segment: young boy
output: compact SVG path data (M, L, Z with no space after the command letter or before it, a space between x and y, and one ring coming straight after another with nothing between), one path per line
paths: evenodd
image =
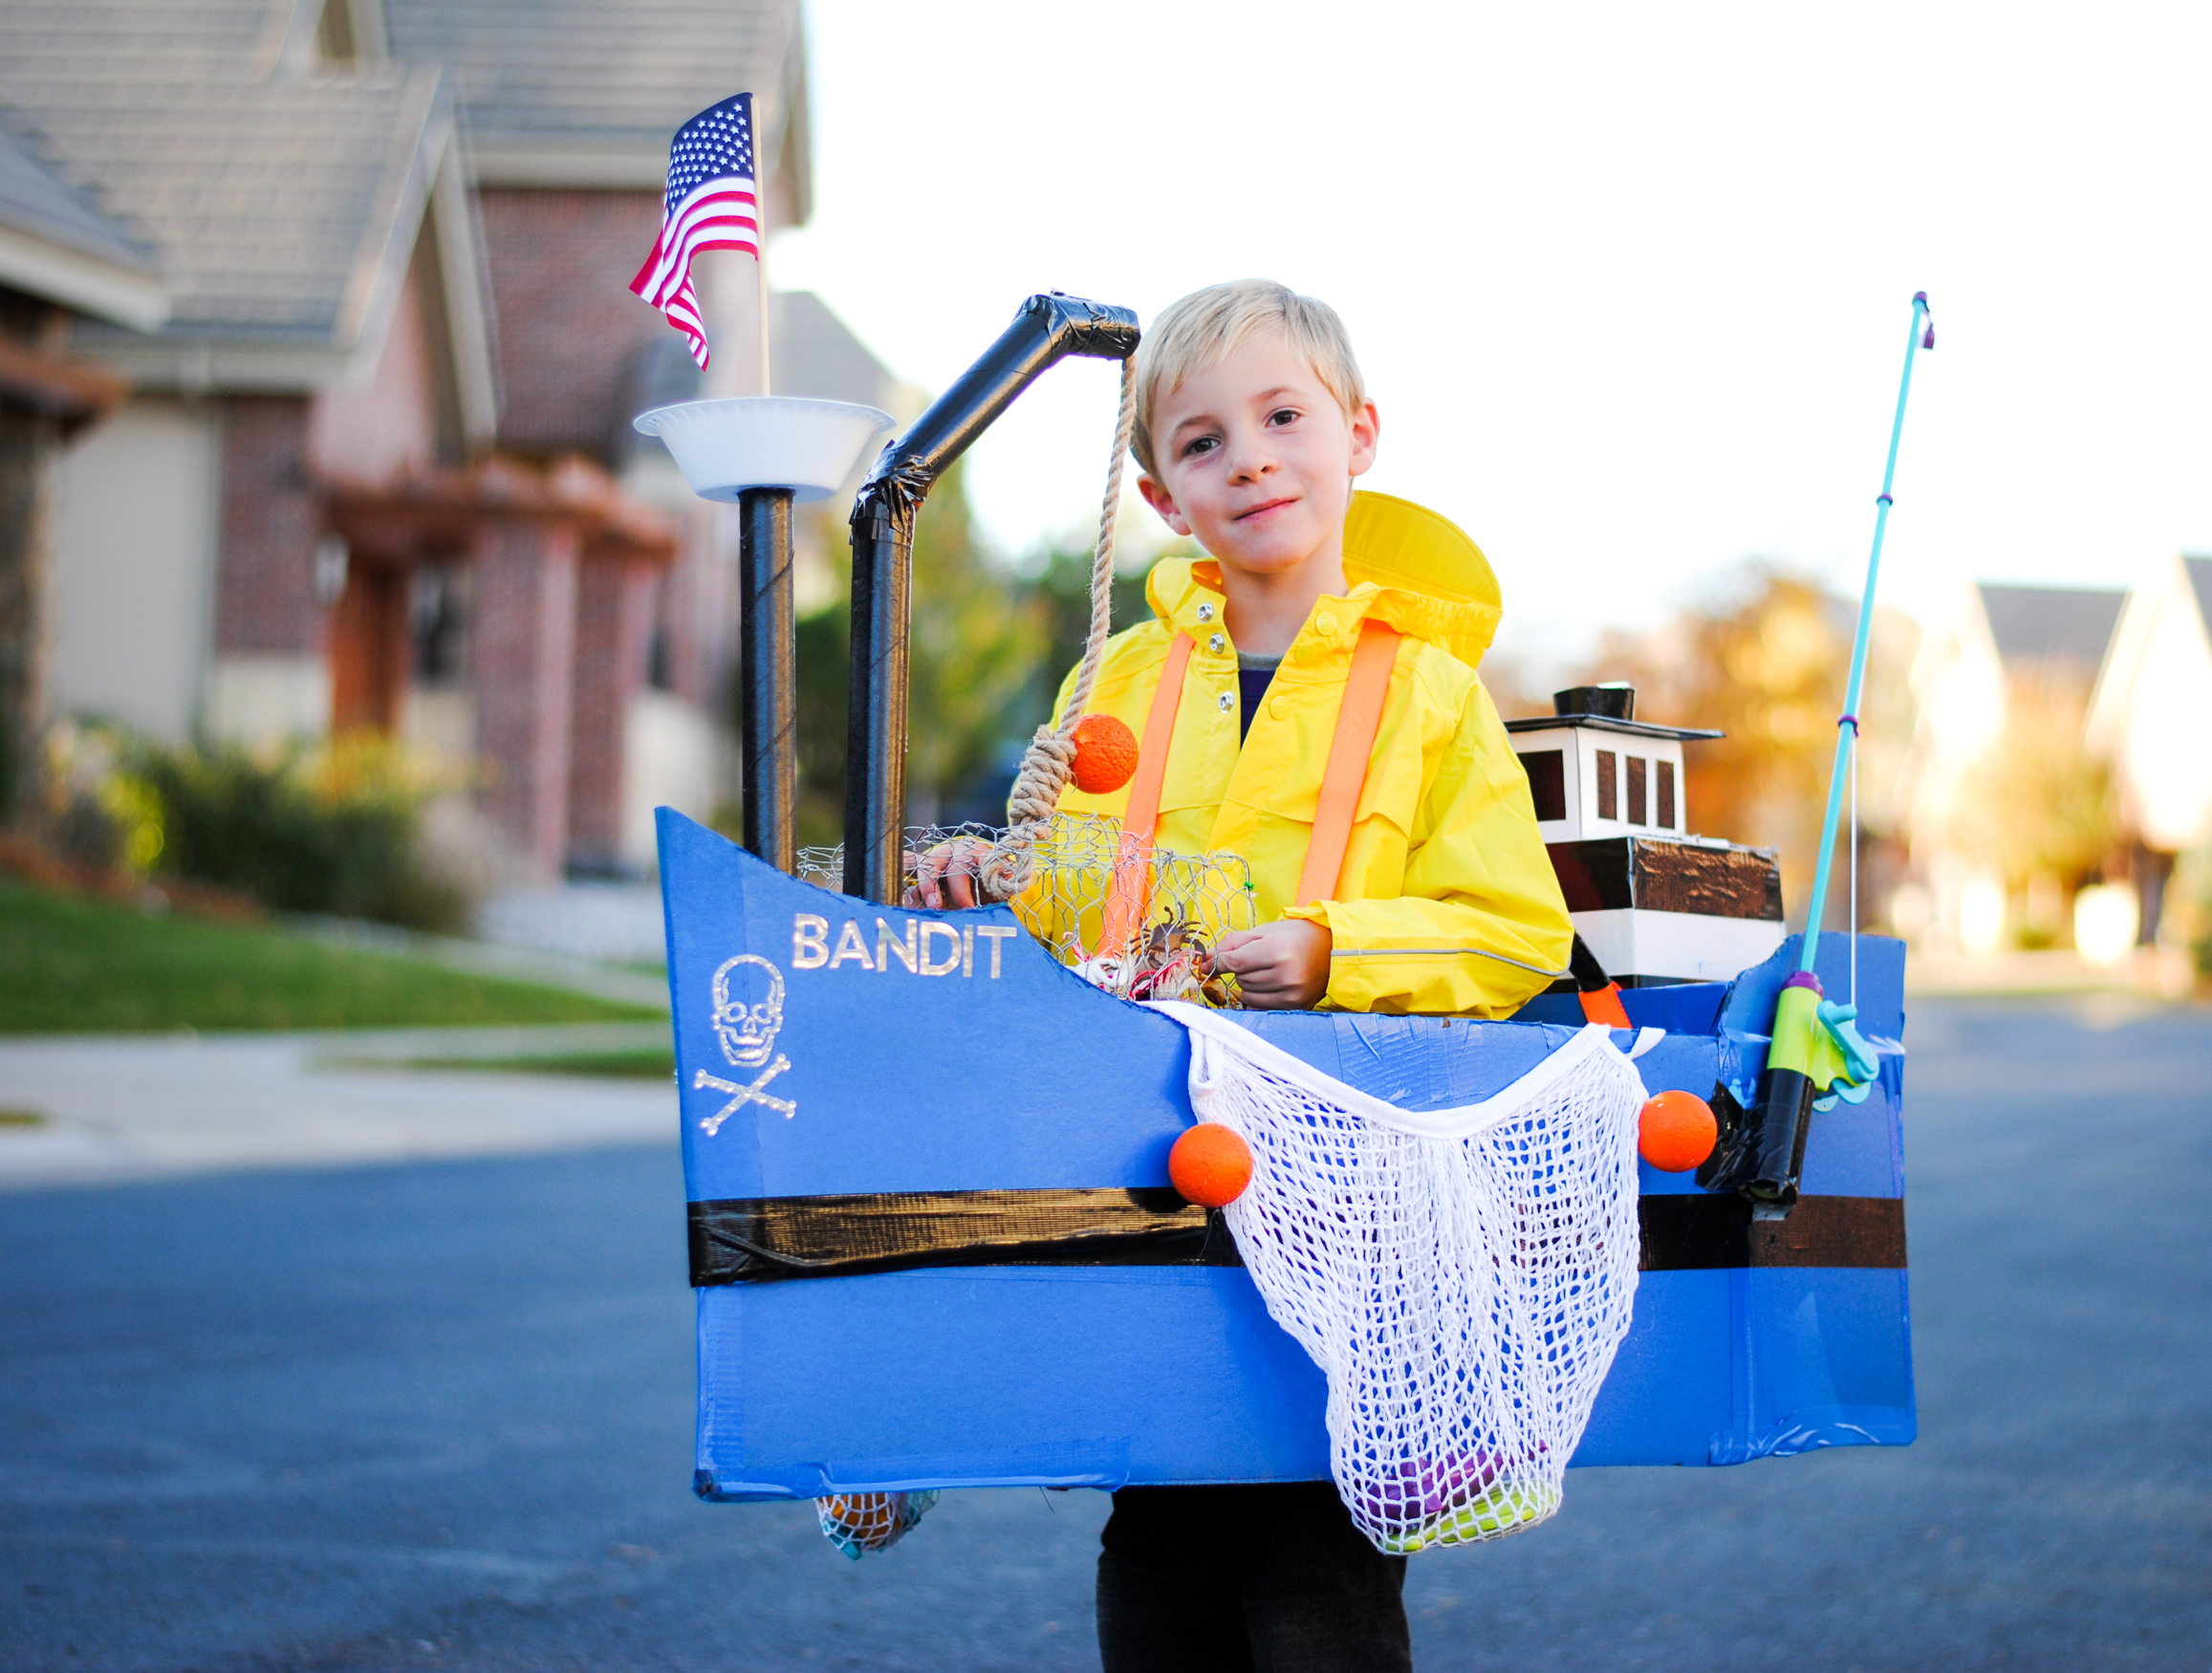
M1171 655L1187 655L1153 833L1159 846L1183 853L1229 850L1250 864L1261 926L1223 937L1214 963L1236 975L1246 1006L1504 1017L1566 971L1572 929L1534 819L1528 780L1475 671L1500 619L1498 587L1479 549L1449 522L1417 506L1352 489L1376 458L1379 424L1335 312L1275 283L1252 280L1204 289L1165 310L1137 354L1135 446L1146 503L1208 555L1160 562L1146 583L1155 619L1112 640L1087 709L1117 716L1140 738ZM1400 1558L1381 1555L1355 1529L1331 1483L1122 1489L1104 1532L1098 1580L1099 1638L1106 1673L1241 1667L1374 1670L1410 1667ZM1356 644L1370 632L1382 639L1389 675L1333 898L1299 898L1302 872ZM1091 796L1069 787L1062 810L1122 815L1131 792Z

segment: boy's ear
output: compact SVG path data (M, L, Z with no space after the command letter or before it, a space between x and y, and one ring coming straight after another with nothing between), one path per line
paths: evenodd
M1374 467L1378 447L1379 419L1376 403L1370 400L1350 416L1351 459L1349 474L1355 477L1364 474Z
M1170 492L1148 474L1140 474L1137 482L1138 490L1148 506L1180 536L1189 537L1192 532L1189 523L1177 507Z

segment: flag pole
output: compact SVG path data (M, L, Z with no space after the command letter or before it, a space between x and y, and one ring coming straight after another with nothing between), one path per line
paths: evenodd
M755 221L756 288L759 323L760 394L764 398L771 395L770 295L766 269L767 224L766 192L755 178Z

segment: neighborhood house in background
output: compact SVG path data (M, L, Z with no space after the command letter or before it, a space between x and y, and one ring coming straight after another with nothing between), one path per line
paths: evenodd
M519 880L634 870L650 864L655 804L705 815L731 793L728 675L735 657L734 512L694 500L661 450L628 429L635 412L698 395L752 390L756 309L748 272L705 299L726 352L705 382L663 321L622 288L659 224L669 129L735 83L760 88L760 165L770 226L803 223L811 194L804 37L795 2L504 6L423 0L218 0L188 7L127 3L0 14L0 230L76 239L75 261L99 293L71 343L84 417L111 414L62 453L47 564L45 711L109 717L160 740L207 735L253 744L366 726L477 776L478 827ZM778 391L894 406L890 376L813 295L772 299ZM17 178L41 185L52 205L34 220Z
M2169 898L2178 858L2212 840L2212 756L2201 745L2201 719L2212 703L2212 557L2173 557L2136 590L1979 584L1966 590L1951 621L1924 639L1911 680L1918 711L1904 793L1914 877L1890 906L1898 928L1938 954L1985 955L2010 945L2032 948L2080 943L2082 928L2109 953L2114 911L2133 910L2136 944L2145 947L2171 943L2189 905Z
M659 445L628 428L640 410L757 386L757 309L744 257L702 275L722 355L703 380L676 334L623 288L660 221L668 133L736 85L757 90L757 163L770 227L803 224L812 207L806 52L797 0L548 0L530 8L424 0L118 0L97 7L0 10L0 797L9 803L49 718L106 718L170 745L201 736L255 746L368 728L473 792L446 804L484 873L528 882L648 867L655 804L707 817L734 794L735 513L694 499ZM2212 703L2212 557L2170 557L2136 590L1976 585L1923 636L1888 612L1877 619L1860 792L1864 914L1938 955L2072 945L2208 947L2212 872L2212 758L2194 734ZM1779 849L1790 899L1801 899L1837 703L1825 646L1849 625L1843 602L1771 573L1759 598L1607 647L1595 667L1635 681L1653 714L1723 728L1683 763L1675 814ZM999 816L986 764L1031 721L1041 634L1078 620L1055 568L1030 594L984 576L957 494L932 499L917 544L915 706L937 718L917 748L909 817ZM834 842L842 778L841 501L797 527L806 839ZM813 295L771 297L776 390L914 413L920 404ZM1655 756L1646 786L1655 837L1665 786Z

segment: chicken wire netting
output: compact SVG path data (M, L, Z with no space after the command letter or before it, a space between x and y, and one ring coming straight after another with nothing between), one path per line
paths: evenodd
M1355 1521L1380 1551L1398 1554L1487 1539L1534 1525L1558 1509L1567 1467L1630 1318L1639 1248L1635 1133L1644 1092L1638 1074L1601 1030L1586 1031L1485 1103L1428 1115L1400 1110L1334 1080L1230 1022L1186 1006L1171 1009L1192 1032L1191 1098L1199 1119L1222 1122L1246 1140L1255 1159L1251 1184L1225 1214L1268 1310L1326 1373L1333 1474Z
M1213 953L1225 934L1258 927L1256 893L1248 865L1241 857L1222 851L1190 855L1124 843L1119 820L1109 816L1057 814L1034 843L1029 884L1008 903L1027 931L1060 962L1104 991L1134 1000L1183 1000L1218 1009L1240 1006L1235 978L1213 967ZM918 907L923 869L966 868L1005 834L984 825L909 828L905 843L905 904ZM838 846L800 849L796 869L799 879L832 890L843 887L843 848Z

